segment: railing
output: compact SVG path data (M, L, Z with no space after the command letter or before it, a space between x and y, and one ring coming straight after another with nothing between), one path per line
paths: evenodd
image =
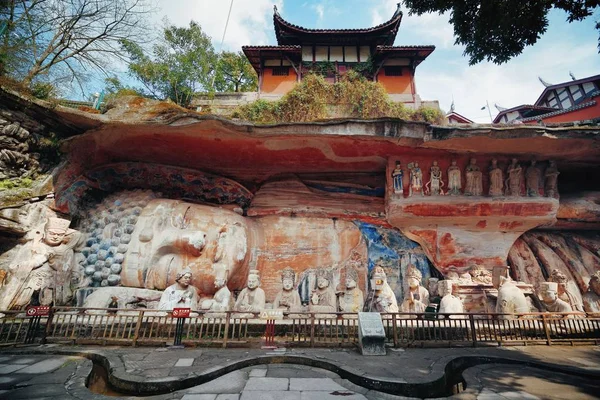
M422 314L395 313L381 315L387 344L394 347L403 347L433 345L440 346L477 346L482 345L583 343L600 344L600 316L580 313L535 313L508 315L494 314ZM49 316L41 318L39 330L25 312L11 311L3 312L0 321L0 345L11 345L32 342L32 337L42 341L58 343L142 345L165 345L175 342L176 320L168 311L144 310L90 309L66 307L57 307L52 309ZM313 347L338 346L353 346L357 344L359 327L356 313L285 313L283 319L275 321L275 342L279 345ZM184 320L180 343L190 346L248 347L260 345L266 328L266 320L259 319L258 314L233 312L213 313L196 312Z

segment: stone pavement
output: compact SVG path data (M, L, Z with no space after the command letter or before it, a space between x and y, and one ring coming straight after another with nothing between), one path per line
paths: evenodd
M458 399L502 399L511 398L540 399L591 399L600 397L600 347L539 346L491 348L389 349L385 357L362 357L354 349L281 349L274 351L254 349L180 349L44 345L0 349L0 398L15 399L53 398L108 399L105 395L125 397L124 393L159 394L144 398L157 399L213 400L358 399L397 399L402 395L420 398L452 396ZM116 389L118 393L108 388L105 383L107 378ZM88 375L92 391L86 387ZM111 371L109 377L100 365ZM93 368L91 359L99 366Z

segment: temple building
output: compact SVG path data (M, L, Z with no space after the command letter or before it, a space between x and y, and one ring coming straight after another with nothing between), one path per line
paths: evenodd
M559 123L581 121L596 120L600 119L600 104L597 99L600 95L600 74L582 79L577 79L572 75L572 80L556 84L550 84L540 79L545 88L537 100L533 105L524 104L510 108L497 107L500 112L494 119L493 123L523 123L528 124L545 123Z
M388 21L373 27L361 29L312 29L294 25L284 19L274 7L274 27L278 44L274 46L244 46L242 49L259 76L259 97L277 99L292 89L297 82L301 81L303 76L312 71L325 75L328 81L334 82L349 69L355 69L368 78L381 83L392 99L416 108L422 103L416 89L415 74L417 66L429 56L435 49L433 45L419 46L410 45L400 46L393 46L403 15L399 7Z

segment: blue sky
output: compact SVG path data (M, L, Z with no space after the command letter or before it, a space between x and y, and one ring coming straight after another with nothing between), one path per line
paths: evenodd
M544 89L537 76L552 84L570 80L569 71L579 78L600 74L600 56L597 49L598 33L594 26L600 15L596 15L583 22L567 23L565 13L561 11L551 11L549 29L534 46L528 48L518 57L500 66L485 62L469 67L467 58L462 55L464 48L454 45L453 28L448 22L448 16L432 14L419 17L409 16L406 11L394 45L436 45L436 50L417 68L416 79L417 90L423 100L438 100L442 109L448 111L453 98L457 112L477 122L489 122L488 110L480 110L489 101L493 117L497 113L494 103L507 107L534 102ZM224 50L241 50L241 45L252 44L257 45L276 44L272 23L273 5L277 5L280 13L285 19L295 24L311 28L354 28L369 27L388 20L396 9L397 0L235 0L223 46ZM165 16L173 24L184 25L194 18L212 38L215 48L219 49L231 0L155 0L159 8L156 18L157 25Z

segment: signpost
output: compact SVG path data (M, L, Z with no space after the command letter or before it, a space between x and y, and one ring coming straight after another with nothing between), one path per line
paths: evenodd
M44 316L48 316L50 311L50 306L31 306L26 309L26 315L31 318L27 331L25 340L25 344L30 344L34 343L35 338L40 325L41 318Z
M175 333L174 346L182 346L181 343L183 332L183 328L185 323L185 319L190 316L191 308L174 308L172 312L172 317L177 319Z
M260 315L260 318L266 320L265 333L265 345L261 347L264 349L272 349L276 348L274 340L275 332L275 320L283 320L283 310L279 309L273 310L263 310Z

